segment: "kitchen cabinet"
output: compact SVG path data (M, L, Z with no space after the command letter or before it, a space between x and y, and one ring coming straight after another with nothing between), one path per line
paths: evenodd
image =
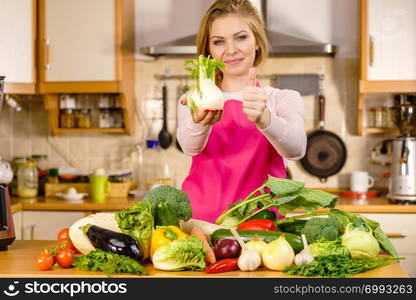
M416 228L416 214L385 214L367 213L362 215L380 223L382 229L389 237L400 257L404 257L406 259L399 261L400 264L411 277L416 277L416 234L413 229Z
M395 130L387 129L364 128L363 121L365 108L366 96L370 93L416 93L416 2L413 0L361 0L360 5L360 72L359 85L357 134L361 135L365 133L387 133Z
M23 0L19 1L7 0L0 0L0 25L3 29L1 39L7 47L0 47L0 70L6 77L5 92L12 94L42 94L49 119L49 125L53 134L72 132L100 132L133 134L135 109L134 92L134 66L135 62L134 21L134 0ZM124 119L124 128L59 129L59 95L64 93L85 94L91 93L95 94L110 93L115 94L119 97Z
M39 37L38 41L39 55L39 92L44 94L45 107L49 114L49 125L53 134L76 132L134 133L134 112L135 108L134 95L134 46L134 0L93 0L89 1L77 0L73 1L65 0L39 0ZM59 128L59 93L116 93L119 97L124 119L124 128L108 128L68 129Z
M21 240L22 238L22 222L23 212L21 211L19 211L12 214L14 227L15 232L16 240Z
M36 90L36 78L37 80L36 67L35 43L36 37L36 0L0 0L0 26L1 30L0 65L0 74L6 76L5 87L4 93L34 94Z
M22 234L21 239L26 240L56 240L58 232L62 229L70 226L76 221L82 218L86 215L85 212L73 211L22 211Z

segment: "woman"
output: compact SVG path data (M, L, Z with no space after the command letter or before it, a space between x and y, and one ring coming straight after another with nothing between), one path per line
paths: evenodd
M223 111L208 111L194 110L191 114L184 96L180 99L178 106L178 120L177 138L185 154L192 156L192 167L181 188L189 195L193 211L193 218L213 222L231 203L244 198L253 190L263 184L269 175L282 178L286 176L284 159L297 160L304 156L306 148L306 135L304 127L303 106L302 100L298 92L267 87L260 87L256 79L255 68L267 57L268 43L263 22L256 9L248 0L218 0L210 7L201 22L197 41L198 55L211 55L214 59L223 60L225 67L217 77L217 84L223 92L225 102Z

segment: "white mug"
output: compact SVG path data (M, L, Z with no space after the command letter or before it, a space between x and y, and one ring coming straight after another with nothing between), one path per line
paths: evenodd
M361 193L366 193L370 187L371 188L374 184L374 180L373 177L369 176L368 172L364 171L356 171L351 173L351 177L350 186L352 192Z

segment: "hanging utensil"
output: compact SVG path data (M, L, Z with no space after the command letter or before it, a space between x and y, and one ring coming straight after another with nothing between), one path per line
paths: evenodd
M185 92L186 94L186 84L182 84L182 82L179 83L177 90L177 99L179 99ZM184 152L183 151L179 142L177 138L177 135L175 135L176 143L175 143L178 150L182 152ZM178 128L178 111L176 108L176 128Z
M159 138L160 146L164 149L166 149L171 145L172 141L172 137L167 128L167 78L170 74L170 70L166 68L165 73L165 77L164 84L162 88L163 113L163 125L162 129L159 134Z
M325 99L324 95L321 93L318 98L319 100L319 129L308 134L306 153L300 162L304 169L309 173L319 178L321 182L326 182L327 178L339 172L343 167L346 161L347 155L346 146L339 136L331 132L324 129Z

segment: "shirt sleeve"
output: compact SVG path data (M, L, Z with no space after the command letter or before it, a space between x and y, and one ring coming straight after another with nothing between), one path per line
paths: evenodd
M268 98L266 106L271 111L271 118L269 126L264 129L259 129L265 136L281 156L290 160L299 160L304 156L306 151L307 137L304 125L304 108L301 96L298 92L291 90L283 90L272 88L267 88L267 96Z
M199 154L205 147L207 143L209 135L211 131L211 126L207 125L206 126L194 123L192 117L191 113L188 106L180 104L183 97L183 95L179 100L177 108L178 119L177 130L177 139L181 147L183 152L187 155L192 156Z

